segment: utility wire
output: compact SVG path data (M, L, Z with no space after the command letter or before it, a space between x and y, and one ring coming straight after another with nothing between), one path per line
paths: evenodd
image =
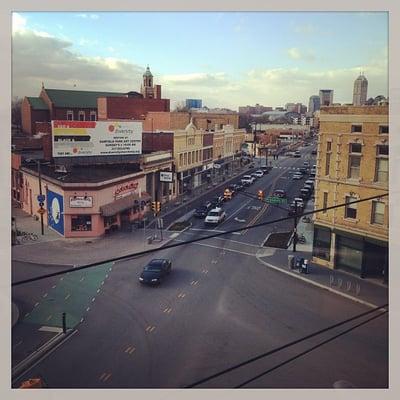
M318 344L300 353L269 369L248 380L247 380L235 387L236 388L241 388L246 385L257 379L285 365L322 346L338 338L367 323L388 313L387 309L386 311L374 316L346 330Z
M12 287L41 280L52 277L65 274L69 272L73 272L94 267L101 265L107 262L113 262L120 261L153 253L159 251L173 248L202 241L236 232L262 227L294 218L296 216L290 216L286 217L280 218L274 220L230 230L224 232L220 232L207 236L200 237L186 241L167 245L159 248L146 250L135 253L117 257L77 267L75 267L52 273L46 274L31 278L11 283ZM353 204L363 202L388 196L388 192L383 194L340 204L320 209L307 212L302 214L303 216L312 214Z
M335 324L329 326L325 328L298 339L259 355L251 358L247 360L214 374L197 381L189 385L185 386L185 388L192 388L208 381L216 378L222 375L249 364L278 352L319 335L335 328L341 326L350 322L357 319L375 312L379 310L383 310L383 314L388 311L384 308L389 304L385 304L360 314L358 314L350 318Z

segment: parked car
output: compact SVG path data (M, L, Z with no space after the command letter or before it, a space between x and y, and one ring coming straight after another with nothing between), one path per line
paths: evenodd
M305 167L301 167L300 169L299 167L299 172L301 172L303 174L307 174L308 173L308 169Z
M206 225L210 224L215 225L220 223L223 222L226 217L225 211L221 208L217 208L213 209L209 212L204 221Z
M295 173L292 177L293 180L299 180L303 179L303 174L299 173Z
M297 200L297 203L298 207L304 208L304 199L303 199L300 197L296 197L293 199L293 203L292 201L293 205Z
M312 193L314 189L313 186L313 185L306 184L305 183L304 188L309 190L310 192L311 193Z
M241 181L244 186L248 186L252 184L253 182L254 184L255 178L253 176L249 175L244 175L241 179Z
M305 181L305 185L309 185L313 187L314 189L314 180L308 179Z
M308 161L304 161L303 164L304 167L309 167L309 162Z
M295 151L293 157L298 158L302 157L301 156L301 155L300 151L296 150L298 151Z
M289 206L288 215L291 216L296 214L296 206L294 202L292 202ZM297 207L297 214L302 214L302 213L304 209L304 203L299 204L298 202Z
M270 173L269 172L271 168L267 166L262 166L260 169L262 170L264 174Z
M300 197L305 200L309 199L311 195L310 190L306 188L302 188L300 191Z
M259 176L254 172L252 173L251 174L251 175L254 179L255 180L259 178Z
M313 155L317 155L317 150L312 150L311 153Z
M255 175L259 178L263 177L264 173L261 169L259 170L258 170L253 174Z
M287 196L286 192L284 191L286 190L277 189L275 191L274 189L273 196L275 197L286 198Z
M237 185L235 184L230 184L228 187L229 191L230 190L232 194L232 196L236 194L237 190Z
M163 281L166 276L170 274L172 265L171 261L168 259L153 259L145 266L139 278L139 282L142 283L151 284L156 285L154 284L159 284Z
M244 185L241 183L236 183L238 184L234 184L236 185L236 189L237 191L241 191L244 190Z

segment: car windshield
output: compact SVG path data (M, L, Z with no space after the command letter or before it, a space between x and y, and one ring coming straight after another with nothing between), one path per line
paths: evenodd
M160 260L153 260L155 261L151 261L144 269L146 271L160 271L162 268L162 261Z
M219 212L215 211L211 211L208 215L208 216L215 217L219 216Z

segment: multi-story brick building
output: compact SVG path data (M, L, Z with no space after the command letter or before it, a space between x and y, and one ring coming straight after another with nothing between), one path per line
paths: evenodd
M337 107L322 107L320 113L320 129L318 145L317 170L315 200L315 208L319 209L388 193L388 158L389 154L388 127L388 106L339 106ZM315 214L313 253L313 261L328 267L346 269L357 272L362 276L387 275L388 269L388 196L345 206Z

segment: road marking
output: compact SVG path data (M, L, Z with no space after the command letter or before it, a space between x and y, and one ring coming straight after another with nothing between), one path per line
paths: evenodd
M134 346L129 346L125 349L125 353L129 354L131 355L136 349Z
M102 280L101 285L104 285L104 281L103 282Z
M179 298L183 298L187 295L186 294L182 292L183 293L179 293L177 297Z
M166 307L163 311L165 313L169 313L167 314L171 313L172 309L171 307Z
M318 283L297 274L283 269L275 266L266 262L256 255L256 258L263 264L275 270L303 281L320 288L331 292L364 305L371 308L376 308L379 306L360 299L339 291Z
M21 340L16 344L14 345L13 349L14 349L18 346L23 343L23 340Z
M52 289L55 289L56 287L56 285L54 285L53 284Z
M25 314L24 318L28 317L30 314L29 312Z
M208 272L208 270L207 269L204 269L203 268L202 273L207 274Z
M95 297L93 297L92 300L93 303L95 301Z
M81 318L80 322L81 324L84 320L84 318Z
M100 377L99 380L103 380L103 378L108 374L104 372Z
M251 256L256 256L256 254L249 253L237 250L227 248L223 248L225 251L241 254ZM193 242L195 243L189 243L192 245L196 245L208 247L218 249L223 249L220 247L216 246L198 242ZM212 260L211 263L212 264L216 264L217 262L216 260ZM179 242L183 242L182 240L178 240Z
M105 372L100 376L99 380L105 382L112 376L112 373L109 373Z
M85 278L84 275L80 280L81 283Z
M36 307L40 304L38 303L39 302L35 303L34 307Z
M111 268L110 266L109 271L112 271L112 267Z
M177 237L178 235L179 237L179 233L176 232L172 234L169 236L173 239Z
M67 300L70 296L69 292L65 297L65 300Z
M189 284L193 286L198 284L199 281L198 280L194 280Z
M45 293L43 296L43 298L46 298L48 295L48 293Z
M253 199L251 199L246 202L234 212L221 223L220 226L226 222L234 216L243 208L248 205L252 200L253 202Z
M59 327L47 326L41 326L38 330L38 331L51 332L60 333L64 330L63 329Z
M63 281L64 279L64 277L62 277L61 276L60 281Z
M107 274L106 273L105 278L108 278L109 275Z
M155 326L152 326L150 325L146 327L146 332L149 333L153 332L155 330Z
M86 312L90 311L90 307L87 307L86 311L88 311Z
M46 320L47 321L49 321L52 317L52 315L49 315Z
M217 262L217 260L213 260L212 259L211 264L216 264Z

